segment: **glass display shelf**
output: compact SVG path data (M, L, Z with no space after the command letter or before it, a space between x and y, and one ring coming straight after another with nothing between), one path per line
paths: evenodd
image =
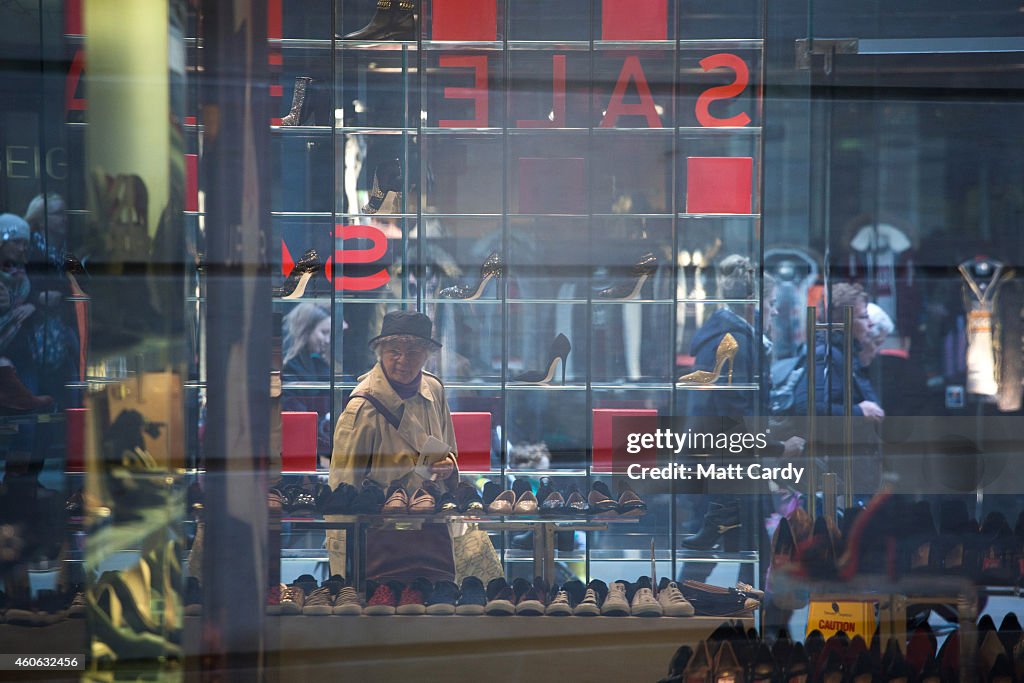
M332 212L314 212L292 211L271 211L270 214L272 217L293 218L332 218L336 215Z
M680 126L675 129L679 134L685 137L698 136L733 135L744 135L757 136L762 132L761 126L750 125L748 126L716 126L712 127L702 126Z
M674 387L678 390L715 391L760 391L761 387L755 383L712 384L691 384L680 382L676 382Z
M429 127L425 126L419 129L424 135L435 136L492 136L496 137L502 135L506 129L499 127Z
M355 40L335 39L333 43L338 50L357 50L380 51L399 51L408 50L413 51L417 49L418 41L402 41L392 40L388 41L370 40ZM327 40L323 42L329 46L333 41Z
M712 563L723 562L749 564L756 564L759 560L760 555L758 551L721 552L713 550L695 550L677 549L675 552L677 560L681 562L691 562Z
M645 561L649 562L651 559L651 553L649 549L592 549L589 551L591 561L623 561L634 562ZM667 549L655 549L654 554L654 560L661 562L667 562L671 561L672 557L671 551Z
M504 562L534 562L534 556L531 550L507 549L504 553ZM554 560L565 562L584 562L586 559L586 552L582 550L564 551L554 550Z
M343 515L327 514L325 518L305 517L289 517L283 516L278 520L283 524L297 525L310 528L330 528L334 525L392 524L417 526L425 523L458 522L474 523L491 528L516 528L533 525L548 524L569 530L593 525L601 530L608 524L637 524L642 517L600 516L552 516L530 515L438 515L416 515L412 514L390 515L377 514L369 515Z
M591 383L591 388L595 390L610 391L635 390L659 390L657 391L671 390L674 385L661 379L657 379L646 383L633 381L617 383L604 380Z
M680 50L714 50L729 49L738 50L742 49L757 50L762 49L764 43L763 39L753 38L744 38L724 39L681 39L677 41Z
M762 217L760 213L741 214L737 213L678 213L677 217L681 219L726 219L735 219L758 220Z
M270 125L272 135L294 137L318 137L316 138L329 137L333 128L329 126L296 126Z
M423 40L422 45L424 49L435 50L471 50L494 51L502 50L504 46L504 41L454 41L432 40Z

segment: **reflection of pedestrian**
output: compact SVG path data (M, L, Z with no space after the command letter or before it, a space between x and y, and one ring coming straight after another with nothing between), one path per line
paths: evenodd
M336 426L330 477L331 489L343 482L359 487L366 478L386 485L390 482L412 493L430 476L446 489L454 490L458 483L454 429L443 385L436 377L422 371L431 353L442 346L432 338L432 322L425 314L409 311L392 311L385 316L380 334L369 343L379 362L361 378ZM451 538L446 524L424 524L421 531L399 531L379 530L366 536L366 573L368 578L410 580L421 576L433 580L454 580L455 572ZM343 573L343 532L329 532L328 547L332 554L332 573ZM425 471L416 467L420 455L441 456Z
M284 330L282 379L286 384L282 391L282 409L288 411L317 413L318 433L317 453L325 467L330 456L332 446L330 424L331 397L327 388L318 389L289 387L286 383L303 382L326 382L330 380L331 365L330 361L331 319L329 309L324 305L304 302L295 306L283 319ZM323 420L329 421L327 425L320 425Z

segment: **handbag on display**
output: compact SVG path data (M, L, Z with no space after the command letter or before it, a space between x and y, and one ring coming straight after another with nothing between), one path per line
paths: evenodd
M456 584L461 585L464 578L471 576L477 577L486 585L491 579L503 576L504 572L499 556L488 534L473 524L463 534L453 536L454 555L456 574Z

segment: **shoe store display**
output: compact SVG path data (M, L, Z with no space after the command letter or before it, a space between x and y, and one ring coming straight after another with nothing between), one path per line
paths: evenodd
M725 534L741 527L739 519L739 506L737 501L731 501L727 504L712 502L703 519L703 523L699 532L682 540L681 544L685 548L695 550L711 550L717 545Z
M454 285L439 290L438 297L444 299L456 299L468 301L479 299L488 283L492 279L498 279L502 277L504 272L504 262L498 252L492 252L481 266L479 281L474 285ZM496 286L495 293L495 298L500 299L500 287Z
M438 581L434 585L425 601L425 611L427 615L452 615L456 613L456 605L459 601L460 595L459 587L453 582L449 581Z
M378 582L367 581L367 591L369 596L362 614L373 616L381 616L394 615L398 606L400 597L405 589L399 582Z
M504 577L497 577L488 583L486 591L486 601L484 609L484 613L489 616L510 616L514 614L517 597L513 588L509 585Z
M362 40L366 41L383 40L411 41L416 39L416 25L418 16L419 0L377 0L376 12L369 23L357 31L339 37L340 40Z
M662 608L663 615L667 617L686 617L693 616L695 612L693 605L688 602L679 589L677 584L668 580L667 577L663 577L659 585L657 599Z
M342 616L357 616L363 613L363 604L358 592L355 587L348 585L343 585L336 595L332 610L332 614Z
M426 613L426 603L430 596L432 589L431 583L425 579L419 578L405 585L400 595L398 604L396 607L395 613L399 615L422 615Z
M602 614L602 607L609 590L607 584L600 580L594 579L589 582L585 588L584 596L575 607L573 611L575 616L598 616Z
M294 615L301 614L304 601L305 593L302 588L294 585L288 585L281 590L279 609L280 615Z
M630 616L631 612L630 608L630 604L626 596L626 586L624 582L618 581L609 584L607 594L604 599L601 609L601 616Z
M455 615L474 616L483 615L488 602L487 593L483 584L479 578L472 576L464 578L455 610Z
M651 579L648 577L640 577L635 585L632 600L630 606L630 612L632 616L649 617L660 617L663 613L663 607L655 597L651 585Z
M545 579L536 576L532 584L524 579L516 579L512 586L516 596L515 615L520 616L543 616L546 611L548 597L550 590Z

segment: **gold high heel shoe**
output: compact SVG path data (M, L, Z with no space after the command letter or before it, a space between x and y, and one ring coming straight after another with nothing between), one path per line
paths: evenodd
M737 341L730 333L726 333L719 344L716 351L716 363L713 371L698 370L687 374L680 377L676 382L692 384L713 384L719 379L723 365L727 361L729 362L728 375L728 384L732 384L733 366L734 360L739 348Z

